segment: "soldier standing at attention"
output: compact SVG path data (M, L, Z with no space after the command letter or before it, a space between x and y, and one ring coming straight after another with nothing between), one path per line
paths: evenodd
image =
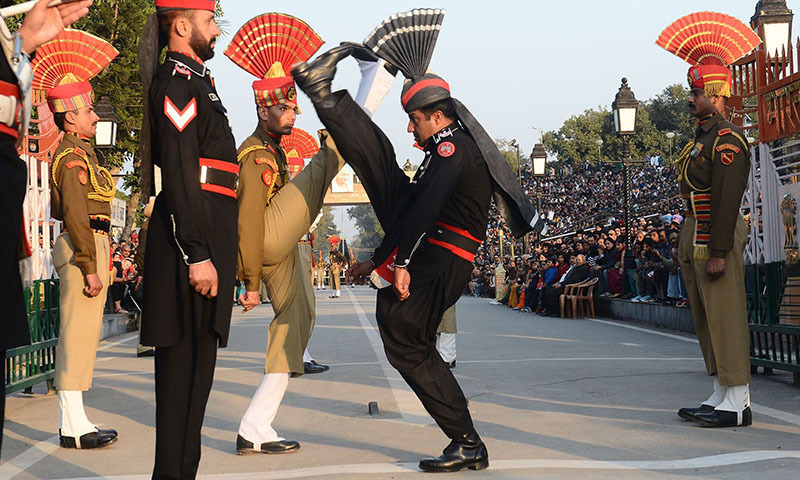
M264 375L241 420L236 441L236 450L239 455L256 453L275 454L294 452L300 448L299 442L280 437L271 427L291 377L305 374L304 353L315 322L315 298L310 279L310 259L298 243L307 232L320 211L328 185L344 164L325 132L320 135L322 148L304 169L290 181L287 155L281 144L282 137L291 135L298 111L295 82L283 67L307 60L323 44L323 40L302 20L284 14L266 13L251 20L239 29L225 53L237 65L258 77L253 86L258 124L254 132L238 149L238 160L241 172L238 190L239 214L238 222L239 240L238 274L245 284L246 293L240 300L245 313L260 304L259 282L264 282L275 314L268 330ZM286 43L291 47L281 50L281 57L271 50L258 48L249 43L274 36L283 44L288 30L290 37Z
M26 189L27 168L25 162L20 158L15 144L27 133L30 108L32 73L30 57L40 45L52 39L67 26L87 14L92 1L88 0L72 2L49 8L49 0L40 0L29 12L17 31L11 35L4 24L0 33L0 102L7 105L19 105L17 109L4 109L0 111L0 225L4 231L0 238L0 309L3 313L0 317L0 400L0 450L2 446L5 400L5 351L28 344L30 339L18 259L18 246L25 243L25 234L21 229L23 222L23 205Z
M156 432L154 478L195 478L201 456L201 429L213 379L218 347L225 347L228 341L236 270L237 234L237 195L238 167L235 144L227 115L205 62L213 57L217 37L221 35L214 14L217 3L213 0L155 0L157 12L147 20L139 47L139 53L145 104L141 142L142 162L142 190L145 202L153 193L153 163L161 168L162 189L157 197L149 224L145 257L144 302L141 344L155 347ZM157 65L162 48L167 47L164 63Z
M709 375L715 377L712 395L698 407L680 409L677 415L705 427L730 427L751 425L752 421L749 390L750 372L749 335L744 277L743 253L747 240L746 225L740 214L740 206L750 170L749 145L741 131L723 116L732 83L728 66L758 46L761 40L751 29L735 18L714 12L702 12L685 16L666 28L656 43L689 62L689 110L698 122L695 140L684 148L676 164L681 195L686 199L688 214L681 230L678 257L689 297L694 325ZM686 25L708 26L702 47L689 51L680 37Z
M109 284L111 204L116 193L115 183L108 170L102 167L90 142L95 135L98 118L93 107L94 94L89 79L100 73L119 53L107 42L86 33L74 30L65 30L51 42L40 47L48 53L38 56L33 63L33 89L47 91L47 101L57 127L66 134L55 152L50 166L51 214L53 218L63 221L64 231L56 240L53 252L53 263L60 280L59 289L60 327L56 355L55 386L58 392L60 446L64 448L91 449L105 446L116 440L117 432L113 430L100 430L87 418L83 403L83 393L91 388L96 353L101 332L103 313ZM84 56L85 46L90 46L98 53L90 60Z

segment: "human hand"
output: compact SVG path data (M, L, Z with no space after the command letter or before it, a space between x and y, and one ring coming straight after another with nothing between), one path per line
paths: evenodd
M725 275L726 265L724 258L711 257L707 262L706 267L706 273L710 280L714 281L720 278Z
M51 0L40 0L26 15L18 31L23 40L22 49L29 54L36 50L39 46L55 37L65 28L88 13L93 0L72 1L50 8Z
M85 275L84 279L85 283L84 292L85 295L92 298L98 296L102 290L103 286L99 276L95 273Z
M410 295L409 287L410 283L410 274L406 268L402 268L396 267L394 274L394 290L398 299L402 301L406 300Z
M217 272L212 262L209 260L205 262L189 266L189 281L191 286L194 287L195 291L208 298L213 298L217 296L218 290L218 279Z
M143 281L143 277L142 275L138 275L135 280L135 284L134 289L137 292L140 287Z
M349 267L345 273L345 281L358 285L364 285L366 278L366 276L370 274L373 269L373 264L369 261L364 262L357 262Z
M239 301L243 308L242 313L246 313L261 303L260 292L256 291L248 291L239 297Z

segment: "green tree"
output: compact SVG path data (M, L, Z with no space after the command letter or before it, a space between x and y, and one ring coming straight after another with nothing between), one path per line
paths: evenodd
M340 231L336 225L333 212L333 207L323 207L322 212L322 216L315 229L311 232L314 236L314 252L323 251L323 257L325 257L330 248L329 244L327 242L328 237L335 235L339 235Z
M517 147L512 145L512 141L508 140L504 138L495 139L495 143L498 149L503 155L514 173L516 174L518 170L518 154ZM520 154L520 160L522 160L521 151Z
M123 238L128 238L136 222L140 198L140 186L138 145L143 113L142 106L142 89L139 77L138 52L139 39L146 20L155 10L153 0L95 0L88 15L72 26L100 37L111 43L120 52L115 61L92 81L96 100L107 96L114 107L118 122L117 140L116 147L106 157L106 161L114 173L119 172L126 164L133 167L124 177L124 185L130 192L130 198L127 203L127 215Z
M379 222L371 205L367 204L365 205L359 205L348 208L347 213L349 219L354 220L359 233L357 238L352 242L351 246L356 247L373 249L379 246L384 236L384 232Z

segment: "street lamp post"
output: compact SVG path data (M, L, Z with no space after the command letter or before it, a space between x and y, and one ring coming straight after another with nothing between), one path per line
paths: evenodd
M542 215L542 210L541 201L542 203L541 179L546 173L546 163L547 155L546 151L541 143L537 143L534 147L531 156L532 168L536 183L537 211L538 215Z
M96 131L95 140L96 147L102 149L110 149L114 148L116 143L118 118L112 105L107 97L103 97L94 105L95 112L99 118Z
M626 248L624 265L626 269L634 268L635 264L633 253L633 237L630 207L630 166L632 162L630 150L630 142L635 133L637 115L639 102L637 101L633 92L629 87L627 78L622 78L621 85L612 104L615 130L623 143L623 163L624 199L625 242Z
M519 184L522 185L521 167L520 154L520 147L516 140L517 139L512 139L510 145L510 146L515 147L517 155L517 171Z
M788 55L788 50L791 45L791 29L793 17L792 11L787 7L786 0L759 0L755 8L755 12L750 21L752 27L759 35L764 42L763 46L767 54L774 58L781 55L785 51Z
M603 144L604 143L602 139L598 139L593 142L597 145L598 153L598 165L601 161L601 147Z
M673 146L673 140L676 134L673 132L668 132L667 134L666 132L666 136L669 140L669 162L670 166L672 164Z

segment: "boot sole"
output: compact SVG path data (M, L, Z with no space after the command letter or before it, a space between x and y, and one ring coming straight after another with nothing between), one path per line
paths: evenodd
M743 427L752 425L752 420L748 421L743 421L742 425L734 425L736 424L728 425L722 425L714 423L706 422L694 416L693 422L702 427L707 428L730 428Z
M481 461L470 464L462 465L456 468L427 468L420 465L419 468L425 472L444 473L449 473L458 472L462 470L468 469L473 470L483 470L489 467L489 463L488 459L486 459Z
M278 451L258 451L251 449L237 449L237 456L245 456L259 454L274 455L287 454L294 453L300 450L300 446L296 448Z

